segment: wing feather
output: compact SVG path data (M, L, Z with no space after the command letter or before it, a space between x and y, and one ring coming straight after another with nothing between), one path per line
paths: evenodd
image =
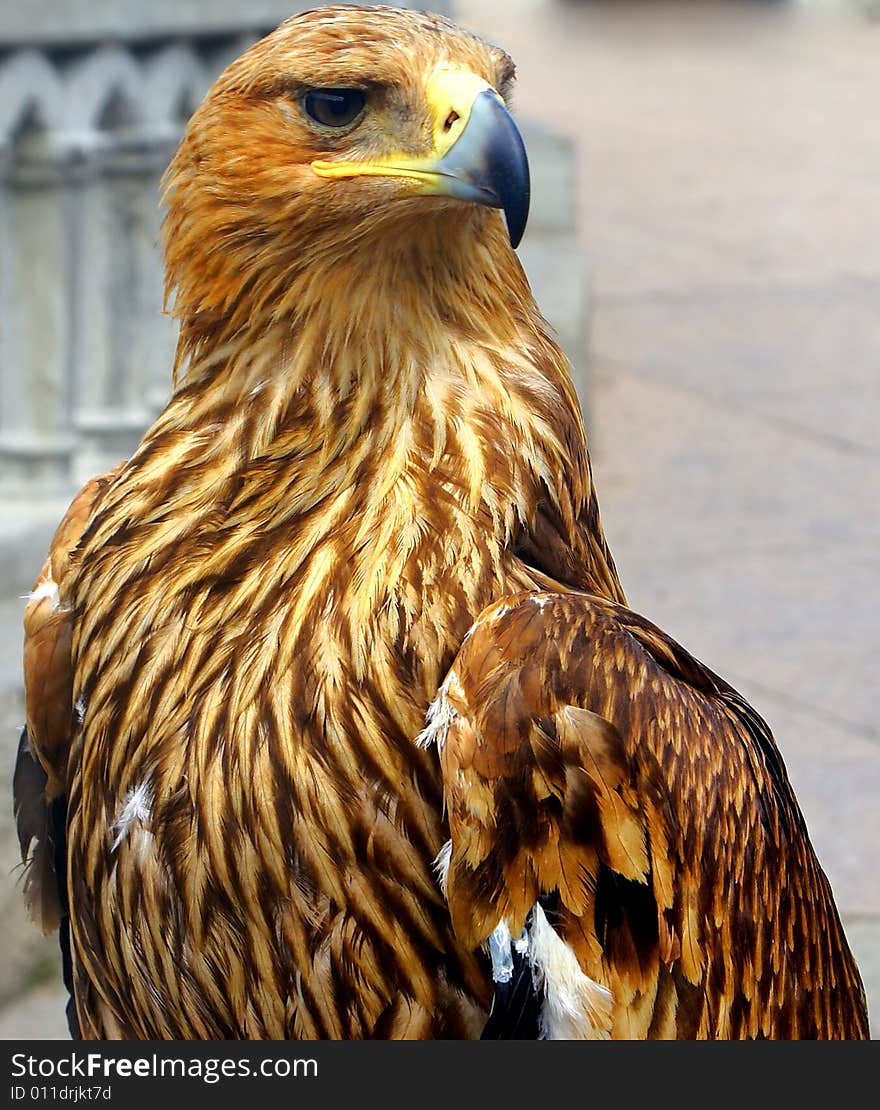
M17 754L13 782L14 810L24 872L24 897L30 916L45 934L57 929L62 918L65 895L59 888L56 865L63 829L53 829L51 805L62 800L66 791L66 766L76 715L72 700L72 677L70 653L73 614L68 592L72 561L81 536L100 499L117 470L92 479L74 499L52 538L49 554L29 596L24 612L24 674L26 723Z
M824 874L816 859L779 751L766 724L737 692L653 625L621 605L583 593L542 593L507 596L482 613L455 660L430 719L446 723L437 735L451 837L446 889L454 930L472 947L480 946L504 920L516 937L539 899L557 898L554 927L576 955L585 975L612 992L612 1037L868 1036L864 992Z

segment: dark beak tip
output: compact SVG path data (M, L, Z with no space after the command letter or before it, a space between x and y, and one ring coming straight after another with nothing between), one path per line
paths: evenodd
M490 108L496 118L496 129L490 149L491 182L505 216L511 245L515 249L522 239L528 219L530 200L530 172L527 154L521 133L506 107L496 100L490 103Z
M529 210L530 195L528 186L516 201L508 201L503 210L505 217L509 239L513 250L518 247L523 237L527 225Z

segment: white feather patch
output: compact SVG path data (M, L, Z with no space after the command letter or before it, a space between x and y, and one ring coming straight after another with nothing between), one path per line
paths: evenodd
M116 834L112 847L112 851L116 851L126 837L139 827L147 832L144 826L150 821L152 810L152 793L149 781L145 780L137 786L129 790L126 794L116 819L111 827L111 831Z
M611 992L584 974L574 953L550 925L541 906L536 904L533 911L532 923L529 930L531 968L536 987L544 992L539 1021L540 1039L554 1040L610 1039L612 1016L612 999Z
M514 967L511 948L512 942L511 934L506 921L501 921L489 937L488 943L489 953L492 965L492 973L493 981L497 983L508 983L512 978Z
M517 953L522 956L526 955L529 950L529 933L524 929L519 938L513 942L513 946Z
M452 841L448 840L439 851L433 863L433 868L439 885L444 897L447 897L448 882L448 874L451 860L452 848Z
M458 678L454 671L450 671L439 691L437 697L429 705L426 715L426 726L416 738L415 742L418 747L427 748L436 743L439 751L444 746L449 728L458 715L456 711L447 699L446 695L451 685L458 686Z
M38 602L45 599L49 599L52 603L53 610L59 608L59 591L57 583L53 579L48 578L37 586L33 591L26 595L26 599L30 602Z

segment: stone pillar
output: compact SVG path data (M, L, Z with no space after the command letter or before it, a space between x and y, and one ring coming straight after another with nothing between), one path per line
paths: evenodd
M90 54L67 79L79 95L70 133L78 136L79 151L78 168L71 181L73 263L69 292L72 320L74 406L71 423L76 445L71 477L75 485L114 465L133 450L150 419L167 399L170 361L168 351L174 347L174 327L161 315L162 293L161 260L158 241L158 180L180 136L181 119L156 117L157 110L176 111L174 101L151 100L149 82L129 53L115 47ZM164 389L160 389L156 364L159 358L164 359ZM147 105L153 114L148 116L141 105Z
M5 486L13 491L55 488L66 479L73 448L70 420L72 402L70 318L67 293L71 259L70 223L66 192L67 154L29 119L13 136L2 160L0 200L0 321L0 468Z

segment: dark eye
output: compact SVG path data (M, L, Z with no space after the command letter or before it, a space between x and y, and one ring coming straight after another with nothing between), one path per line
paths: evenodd
M334 89L314 89L305 94L303 101L304 108L307 115L320 124L331 127L341 127L351 123L363 110L366 100L364 92L359 89L332 88Z

